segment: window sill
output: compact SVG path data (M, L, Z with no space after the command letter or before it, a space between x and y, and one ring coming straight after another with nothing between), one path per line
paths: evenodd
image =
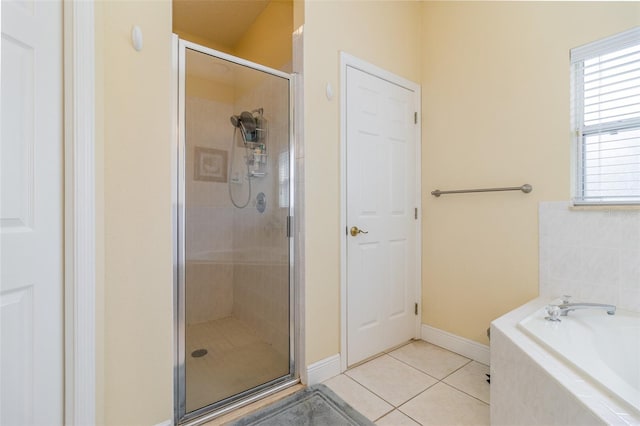
M575 204L572 202L569 206L569 210L574 211L606 211L610 210L619 211L640 211L640 203L636 204L596 204L598 203L590 204Z

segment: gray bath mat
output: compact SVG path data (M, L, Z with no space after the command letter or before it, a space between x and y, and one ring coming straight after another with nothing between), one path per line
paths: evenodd
M261 409L232 423L231 426L351 426L370 426L374 424L341 399L325 385L317 384L296 393L282 400Z

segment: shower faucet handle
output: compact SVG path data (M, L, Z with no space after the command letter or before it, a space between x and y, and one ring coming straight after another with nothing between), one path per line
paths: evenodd
M572 296L568 295L562 295L561 299L563 304L567 304L570 303L570 300Z
M555 305L547 305L545 308L548 315L545 318L545 320L555 322L561 322L560 318L559 317L561 314L561 310L559 306Z

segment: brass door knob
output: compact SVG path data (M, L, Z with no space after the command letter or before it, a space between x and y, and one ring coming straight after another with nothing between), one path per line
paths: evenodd
M355 237L356 236L361 233L363 234L367 234L369 232L360 229L356 226L353 226L350 230L350 234Z

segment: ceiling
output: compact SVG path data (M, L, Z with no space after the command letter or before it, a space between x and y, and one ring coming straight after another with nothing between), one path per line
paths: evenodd
M174 30L198 36L230 48L236 45L242 36L272 0L173 0L173 26Z

